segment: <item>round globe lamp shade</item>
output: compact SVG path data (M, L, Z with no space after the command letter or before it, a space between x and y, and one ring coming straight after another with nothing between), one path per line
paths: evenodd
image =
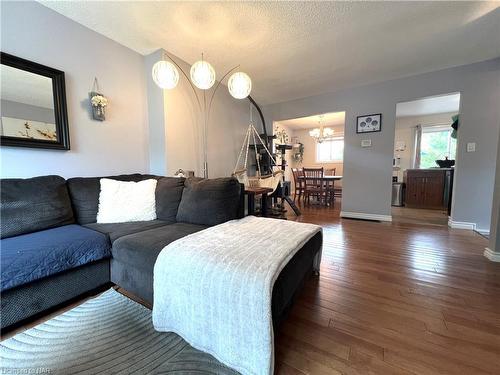
M190 73L191 80L194 85L198 88L204 90L208 90L215 84L216 76L214 68L207 61L201 60L196 62L191 66Z
M160 88L165 89L172 89L176 87L178 83L179 79L179 74L177 69L175 65L171 62L162 60L155 63L152 69L152 77L154 81Z
M250 78L246 73L242 72L236 72L229 77L228 84L228 89L231 95L232 96L237 99L243 99L249 96L251 92L252 86L252 82Z

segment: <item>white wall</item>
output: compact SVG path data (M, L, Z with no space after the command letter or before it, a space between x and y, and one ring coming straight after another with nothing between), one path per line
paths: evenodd
M26 177L48 174L58 174L65 177L135 172L148 172L146 101L143 68L143 56L37 3L33 2L1 2L1 50L7 53L65 71L71 151L55 151L8 147L1 147L1 177ZM102 91L110 100L106 121L102 122L91 120L87 96L96 75Z
M408 169L412 168L413 164L414 157L415 135L415 127L406 127L404 128L396 128L395 131L394 158L399 158L400 162L399 171L394 171L393 175L398 177L398 181L402 182L403 178L403 172ZM398 142L403 142L406 148L402 151L397 151L396 149Z
M346 121L343 184L343 210L353 212L388 216L391 215L391 184L396 104L400 102L453 92L461 92L461 126L459 132L452 218L455 221L475 223L479 229L488 230L490 223L497 149L500 124L500 57L493 60L345 90L330 93L267 106L265 112L268 122L313 115L319 113L346 111ZM356 116L372 113L382 113L382 132L356 135ZM466 153L466 142L476 142L476 153ZM362 148L360 144L362 139L372 139L372 148Z

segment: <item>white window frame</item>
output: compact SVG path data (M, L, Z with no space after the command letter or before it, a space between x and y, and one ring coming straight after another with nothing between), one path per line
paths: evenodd
M315 160L316 158L316 163L342 163L343 161L344 154L344 150L342 150L342 159L338 159L320 160L319 155L320 143L316 143L316 155ZM344 136L337 136L323 141L323 145L325 142L334 141L342 141L343 144L344 142Z
M448 157L451 157L452 144L452 140L451 135L452 131L451 124L449 125L436 125L422 126L422 135L426 133L447 132L448 132L448 140L447 151ZM421 149L420 152L422 152Z

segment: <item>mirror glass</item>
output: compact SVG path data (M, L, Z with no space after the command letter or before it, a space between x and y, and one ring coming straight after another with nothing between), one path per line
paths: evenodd
M0 93L1 103L1 125L0 134L3 136L24 139L51 141L57 142L58 138L55 116L54 105L53 87L51 78L33 73L6 65L0 64L1 89Z

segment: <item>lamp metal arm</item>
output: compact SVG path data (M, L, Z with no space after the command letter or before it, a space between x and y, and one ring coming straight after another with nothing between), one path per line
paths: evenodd
M200 111L201 111L202 108L200 100L196 90L189 77L185 71L182 68L168 53L164 52L164 54L168 59L172 61L172 62L182 73L185 77L187 81L192 89L195 97L196 97L197 103L199 107Z
M268 137L267 132L265 120L261 109L260 107L250 95L248 97L249 100L254 106L257 110L259 114L262 123L263 129L264 141L267 147L269 147L268 141Z

